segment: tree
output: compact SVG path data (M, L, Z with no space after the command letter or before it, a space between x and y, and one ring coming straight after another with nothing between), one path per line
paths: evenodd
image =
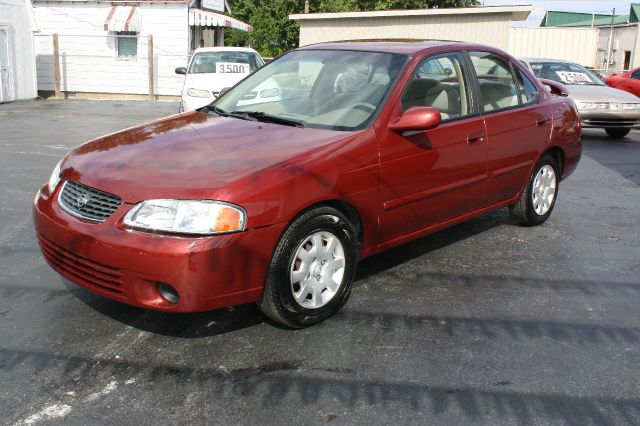
M302 13L304 9L304 0L231 0L230 4L234 17L252 25L254 32L248 33L233 29L225 30L225 44L232 46L251 46L264 56L269 57L275 56L298 46L299 32L299 23L289 20L289 14ZM361 11L400 9L420 9L438 7L469 7L478 5L477 0L310 0L310 13Z

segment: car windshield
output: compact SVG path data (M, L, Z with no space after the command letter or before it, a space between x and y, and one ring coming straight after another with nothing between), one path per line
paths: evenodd
M537 77L551 80L570 85L606 85L603 82L587 69L577 64L558 62L531 62L530 64L536 76Z
M263 63L259 56L253 52L235 51L219 51L215 52L200 52L195 54L190 64L188 72L192 74L197 73L231 73L248 74L260 67Z
M307 127L347 131L363 129L369 126L408 59L405 55L386 53L339 50L305 50L291 52L271 62L244 80L211 105L219 113L232 113L237 117L244 115L259 119L276 118L281 125L286 121Z

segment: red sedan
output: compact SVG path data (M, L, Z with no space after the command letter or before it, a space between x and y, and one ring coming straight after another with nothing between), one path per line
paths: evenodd
M314 324L334 314L348 299L358 260L498 208L509 207L515 220L526 227L543 223L553 211L560 182L575 170L581 154L580 123L573 100L562 95L557 83L548 82L556 96L545 90L527 69L503 51L481 45L445 42L362 42L315 45L294 50L255 72L207 107L101 137L74 149L62 159L36 197L33 214L42 253L52 268L69 280L103 296L139 307L172 312L200 311L257 301L264 314L292 328Z
M621 73L613 73L605 77L605 81L608 86L631 93L636 96L640 97L640 67L633 70Z

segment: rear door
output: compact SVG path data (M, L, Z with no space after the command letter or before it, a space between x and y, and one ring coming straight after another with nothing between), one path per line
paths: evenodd
M530 170L541 148L549 141L551 133L551 113L549 105L541 101L541 97L536 87L523 72L512 64L507 58L492 52L475 51L467 53L477 77L479 96L479 105L485 123L487 138L487 171L486 192L484 203L488 206L504 201L516 195L528 180Z
M471 211L481 204L486 175L486 147L483 118L478 116L472 102L472 82L464 65L464 56L459 52L448 52L427 57L418 64L403 90L402 96L391 115L390 120L398 118L402 112L412 107L428 106L438 109L442 115L442 123L434 129L400 134L385 128L377 129L381 138L381 199L382 203L380 217L381 242L390 241L410 233L420 231Z

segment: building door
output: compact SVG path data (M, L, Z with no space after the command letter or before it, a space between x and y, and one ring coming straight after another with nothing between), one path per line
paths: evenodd
M626 71L630 69L630 65L631 53L630 51L624 51L624 60L623 71Z
M13 77L11 72L12 68L11 66L12 48L9 42L9 27L6 25L0 25L0 103L7 102L15 100L15 94L13 88Z

